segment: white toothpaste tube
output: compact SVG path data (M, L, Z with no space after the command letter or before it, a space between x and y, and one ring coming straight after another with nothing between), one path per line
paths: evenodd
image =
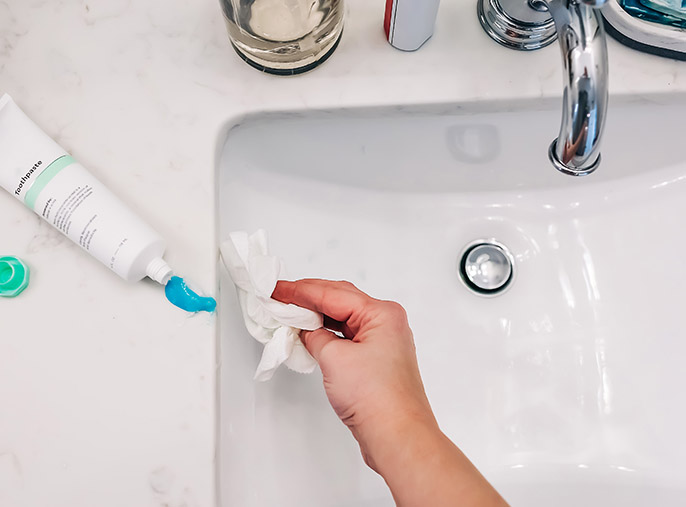
M8 94L4 94L0 99L0 186L6 190L98 260L127 281L138 281L147 276L164 285L172 277L172 270L162 258L166 243L155 231L132 212L113 194L25 115Z

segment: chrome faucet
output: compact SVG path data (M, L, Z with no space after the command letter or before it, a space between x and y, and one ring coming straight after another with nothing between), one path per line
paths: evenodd
M478 0L478 14L482 26L489 36L499 43L512 49L525 50L540 49L559 39L563 62L564 84L562 118L559 136L550 144L549 157L554 166L563 173L578 176L589 174L597 168L600 162L600 143L604 126L608 99L608 59L604 28L597 8L601 7L607 0Z

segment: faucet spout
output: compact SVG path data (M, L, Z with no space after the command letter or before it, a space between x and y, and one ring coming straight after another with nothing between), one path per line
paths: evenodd
M562 117L559 135L549 148L549 157L554 166L563 173L578 176L589 174L600 165L600 144L606 117L608 98L608 59L605 33L598 9L608 0L478 0L477 4L479 19L483 28L492 39L504 46L519 50L535 50L546 46L558 40L562 55L564 80Z
M587 4L603 4L598 1L580 2L576 0L550 0L546 2L554 21L562 55L564 82L562 117L559 137L550 145L549 156L554 166L563 173L578 176L589 174L597 168L600 162L600 143L606 117L608 98L608 59L605 35L603 25L597 10Z

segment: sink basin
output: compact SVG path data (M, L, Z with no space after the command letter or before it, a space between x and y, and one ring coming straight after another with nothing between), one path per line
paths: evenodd
M228 125L220 140L218 163L218 240L223 242L232 230L267 230L272 252L284 259L291 278L312 277L349 280L374 297L399 301L408 311L426 390L442 428L514 506L678 506L686 496L686 444L683 437L686 344L681 317L686 279L684 218L686 214L686 161L682 151L685 96L614 99L610 107L600 169L589 177L575 178L558 173L547 160L547 149L559 126L559 101L463 104L255 114ZM245 332L232 282L220 268L220 372L219 487L222 506L335 507L394 506L384 481L364 465L355 441L327 404L319 373L303 376L282 368L268 384L252 380L263 348ZM486 298L469 290L457 274L462 248L477 239L494 239L508 248L514 259L514 279L507 292Z

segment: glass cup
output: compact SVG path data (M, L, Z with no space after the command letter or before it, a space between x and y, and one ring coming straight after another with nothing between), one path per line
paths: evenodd
M343 27L343 0L220 0L232 44L240 57L257 69L274 74L288 75L306 72L325 60L336 49Z

